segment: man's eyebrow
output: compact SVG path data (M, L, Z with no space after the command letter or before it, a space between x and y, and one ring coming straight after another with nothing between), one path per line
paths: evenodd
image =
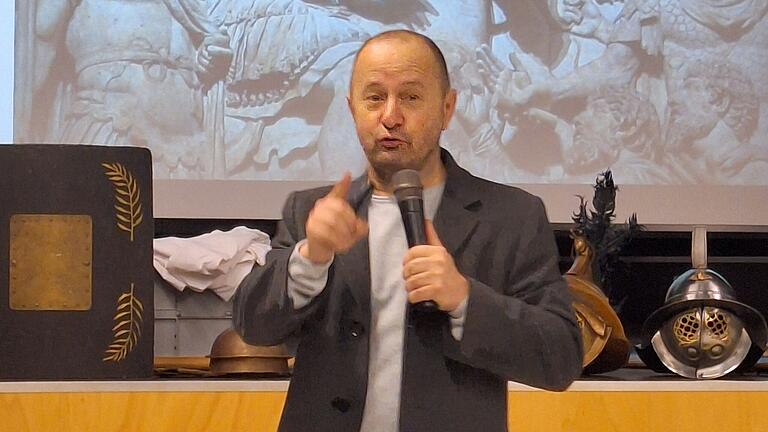
M403 86L407 86L424 87L424 83L421 81L408 81L404 83L403 82Z
M417 80L408 81L401 84L402 87L424 87L424 82ZM383 87L383 84L378 82L371 82L364 85L363 90L367 90L376 89Z
M366 91L371 90L375 90L383 87L384 86L380 83L376 82L372 82L364 85L363 90Z

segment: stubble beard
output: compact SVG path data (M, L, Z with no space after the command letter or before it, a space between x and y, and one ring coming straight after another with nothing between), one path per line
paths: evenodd
M670 119L668 126L666 137L666 147L671 150L687 150L694 142L707 136L715 126L708 119L691 114L692 115L677 115Z
M377 160L377 153L382 153L387 151L377 149L368 154L369 176L383 186L389 186L393 175L397 172L403 169L412 169L421 172L435 152L439 152L439 134L436 141L438 142L433 145L420 157L415 157L413 145L410 142L407 144L408 148L404 150L396 150L406 152L406 158L395 160Z

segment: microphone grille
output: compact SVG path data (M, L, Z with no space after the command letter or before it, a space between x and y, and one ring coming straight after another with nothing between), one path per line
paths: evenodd
M400 201L407 198L411 198L415 197L420 198L422 197L422 186L418 171L411 169L403 169L396 172L392 177L392 181L393 189L396 199Z

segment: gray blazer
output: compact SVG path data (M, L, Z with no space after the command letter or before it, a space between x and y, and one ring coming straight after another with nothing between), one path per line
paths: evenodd
M408 311L404 348L400 421L400 431L507 431L507 380L552 390L564 390L581 372L581 341L569 293L559 270L554 238L540 199L519 189L476 178L458 166L445 149L441 153L447 172L446 186L434 223L439 237L454 258L458 268L471 282L463 336L459 343L451 336L448 316L443 313L420 315ZM296 311L286 292L288 260L295 244L305 237L305 222L315 201L328 193L330 187L295 192L288 198L265 266L256 266L239 286L234 305L234 325L247 343L269 346L297 338L296 362L279 430L285 432L327 431L332 432L359 431L366 397L370 318L369 244L364 238L346 254L335 256L325 289L308 305ZM365 218L370 197L365 175L353 181L349 198Z

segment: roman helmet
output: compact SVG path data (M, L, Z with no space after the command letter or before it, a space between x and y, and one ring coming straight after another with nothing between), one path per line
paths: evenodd
M721 377L739 368L745 369L754 365L765 350L768 331L764 317L755 309L737 300L733 288L721 274L707 268L706 231L704 227L695 227L692 248L693 267L677 277L667 291L664 305L650 315L643 325L642 342L637 351L642 360L657 372L672 372L684 377L696 379L709 379Z

